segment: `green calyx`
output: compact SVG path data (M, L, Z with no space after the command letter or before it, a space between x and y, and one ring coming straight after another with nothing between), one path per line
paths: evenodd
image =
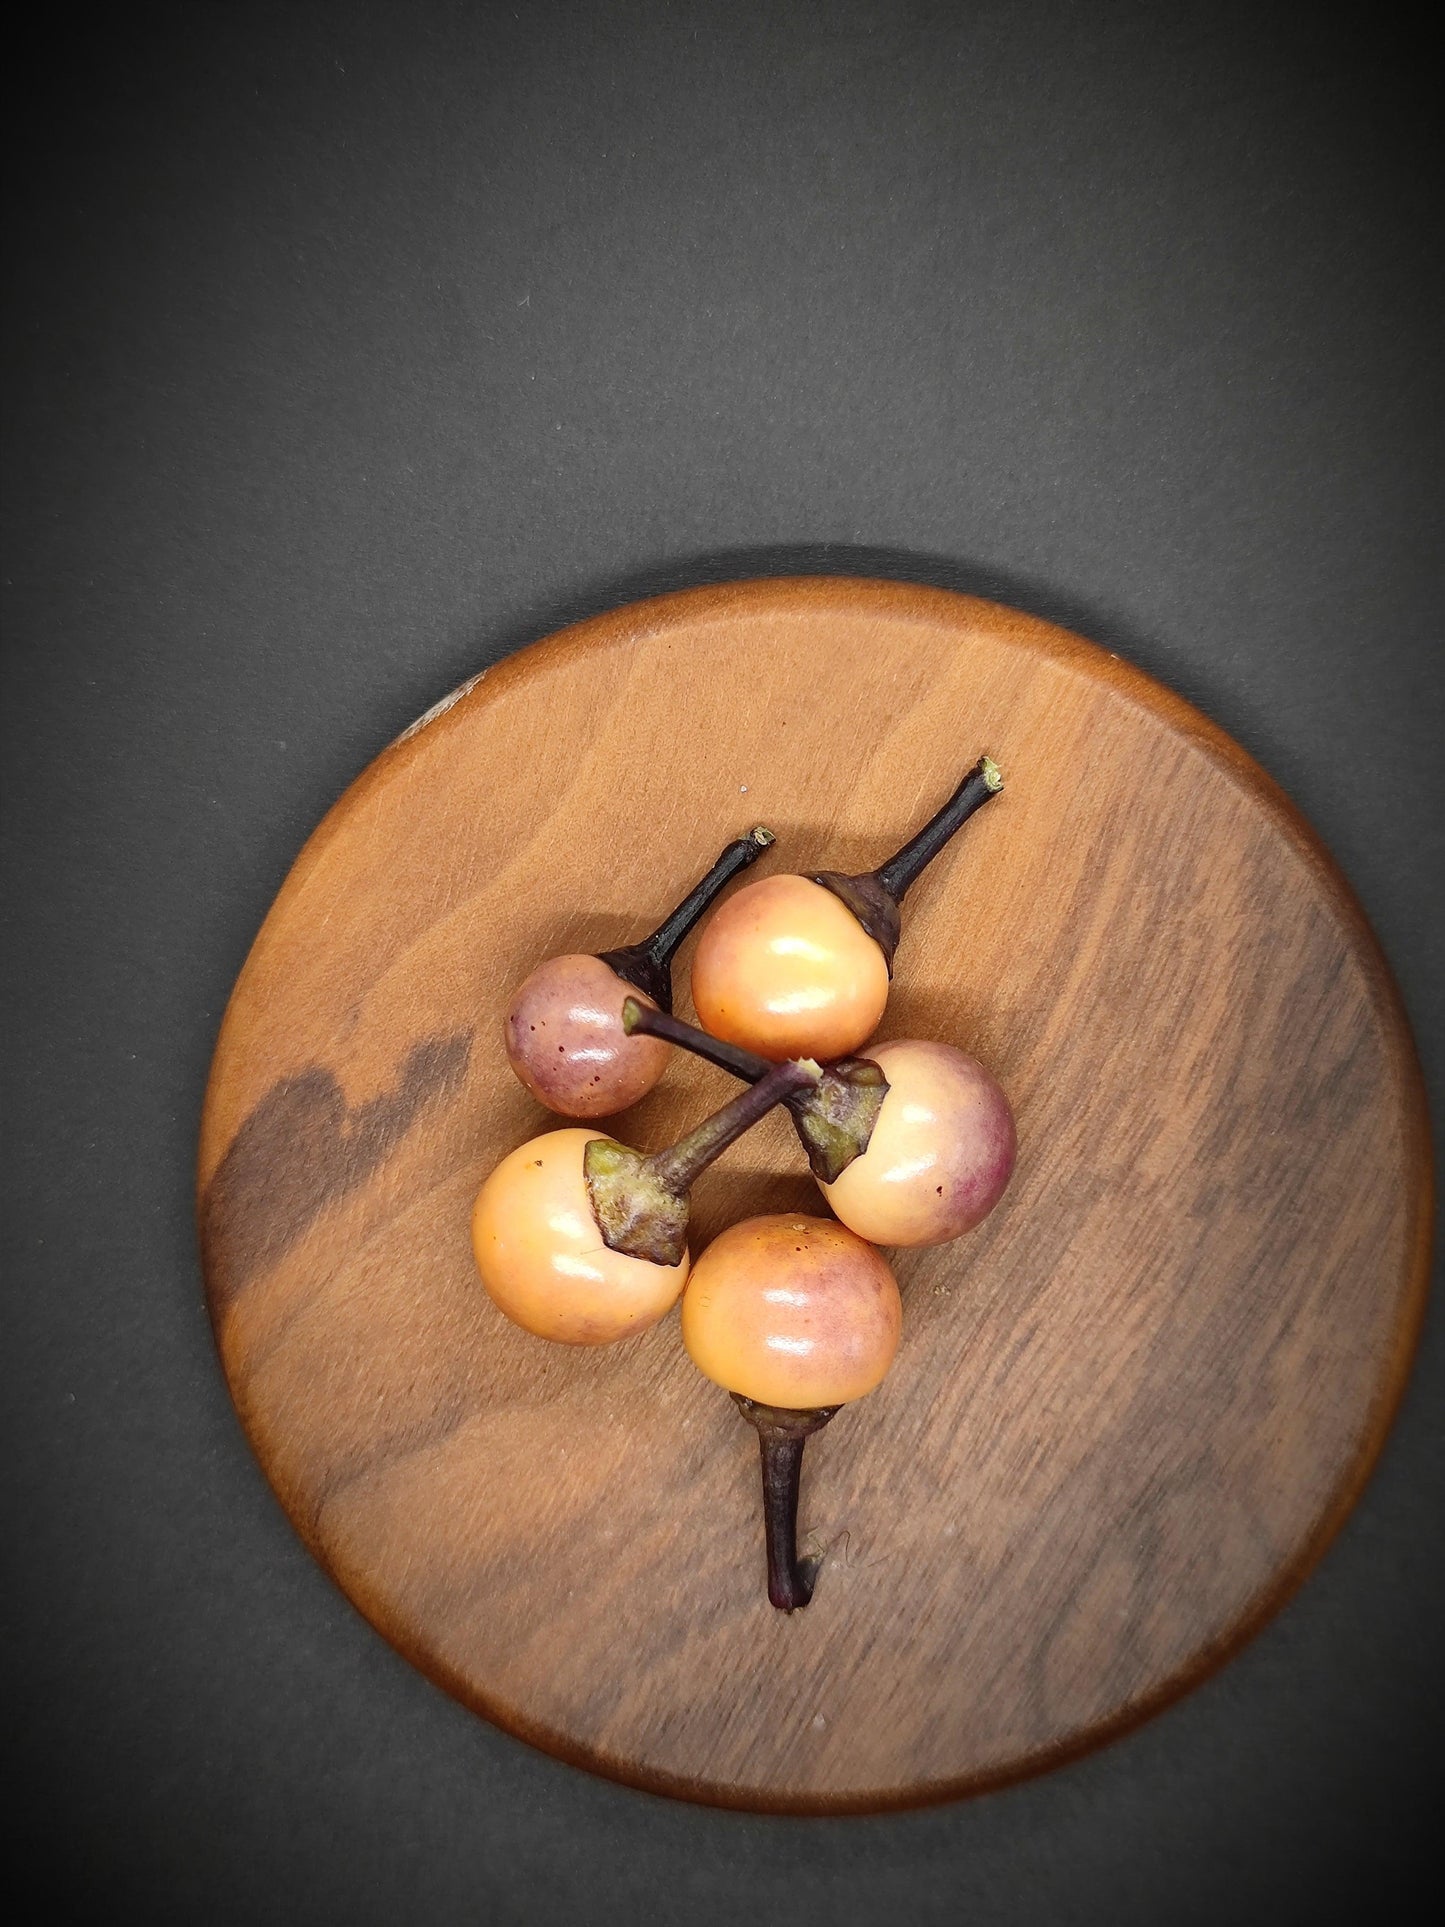
M686 1251L689 1208L687 1192L677 1195L658 1174L654 1159L609 1138L590 1140L584 1151L584 1175L593 1212L608 1248L664 1265L677 1265Z
M871 1059L850 1057L828 1066L818 1084L785 1100L814 1175L821 1184L832 1184L866 1148L889 1087L881 1067Z

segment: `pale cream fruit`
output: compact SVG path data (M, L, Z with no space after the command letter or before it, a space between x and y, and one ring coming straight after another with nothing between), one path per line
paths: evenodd
M896 1351L901 1327L901 1299L892 1271L880 1253L839 1223L789 1213L746 1220L721 1233L696 1262L683 1299L681 1319L684 1344L697 1367L722 1388L763 1405L801 1411L838 1406L868 1394L884 1379Z
M880 1066L889 1086L864 1153L851 1161L834 1182L819 1186L837 1216L858 1235L878 1244L895 1247L928 1246L946 1242L975 1227L999 1201L1013 1172L1017 1146L1015 1123L1007 1098L993 1075L974 1058L947 1045L923 1041L899 1041L873 1046L867 1055Z
M471 1218L472 1243L479 1274L489 1295L508 1318L539 1337L580 1345L605 1345L647 1329L664 1316L680 1295L690 1270L686 1252L676 1265L663 1265L612 1250L604 1242L588 1196L582 1159L587 1143L605 1134L583 1128L562 1129L531 1140L502 1160L480 1189Z
M888 1002L889 974L883 950L834 892L803 876L780 874L744 886L721 904L702 931L692 966L692 995L700 1020L713 1035L775 1061L805 1056L825 1061L852 1053L872 1035Z

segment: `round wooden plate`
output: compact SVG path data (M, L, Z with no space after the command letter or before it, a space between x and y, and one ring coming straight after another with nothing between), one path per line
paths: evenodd
M207 1284L223 1364L249 1438L298 1530L364 1614L418 1666L479 1712L554 1753L629 1782L689 1798L781 1811L855 1811L941 1798L1039 1769L1113 1734L1197 1682L1285 1599L1337 1529L1376 1455L1405 1377L1422 1306L1430 1215L1425 1108L1407 1025L1373 935L1323 848L1266 775L1200 713L1106 652L1020 613L942 592L875 581L811 579L738 583L621 609L521 651L436 708L363 773L306 845L258 936L226 1014L205 1107L198 1191ZM552 1122L508 1074L500 1015L514 983L547 954L609 948L643 934L728 839L762 820L779 839L758 870L863 869L890 852L986 748L1008 784L910 894L885 1034L957 1041L996 1070L1018 1108L1020 1167L994 1217L959 1244L897 1256L906 1330L892 1376L809 1445L800 1522L805 1546L826 1554L813 1605L787 1618L765 1603L754 1434L682 1353L675 1314L646 1336L600 1352L547 1345L508 1325L478 1287L467 1236L472 1195L498 1157ZM788 1124L775 1117L732 1149L696 1192L694 1246L755 1211L822 1207ZM736 1091L720 1072L681 1060L616 1133L652 1148Z

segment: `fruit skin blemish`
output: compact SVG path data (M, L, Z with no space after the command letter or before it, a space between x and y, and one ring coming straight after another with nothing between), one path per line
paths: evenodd
M629 1042L619 1025L622 1000L631 992L667 1012L672 1008L672 963L677 949L727 885L774 843L773 832L760 825L728 845L711 867L650 936L633 946L596 955L568 954L541 962L516 990L504 1018L504 1038L512 1071L539 1102L561 1115L585 1119L613 1115L639 1101L660 1080L668 1054L647 1038Z

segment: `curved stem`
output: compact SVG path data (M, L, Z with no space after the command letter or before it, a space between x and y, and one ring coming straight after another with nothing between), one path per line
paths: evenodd
M775 840L774 834L761 824L723 849L715 863L649 937L634 945L601 954L601 959L618 975L653 999L662 1009L671 1011L671 964L678 948L727 883L755 861Z
M790 1613L809 1604L816 1578L816 1566L797 1558L796 1527L803 1449L808 1437L830 1421L839 1407L794 1411L763 1405L733 1393L738 1409L757 1431L759 1437L769 1601L775 1608Z

